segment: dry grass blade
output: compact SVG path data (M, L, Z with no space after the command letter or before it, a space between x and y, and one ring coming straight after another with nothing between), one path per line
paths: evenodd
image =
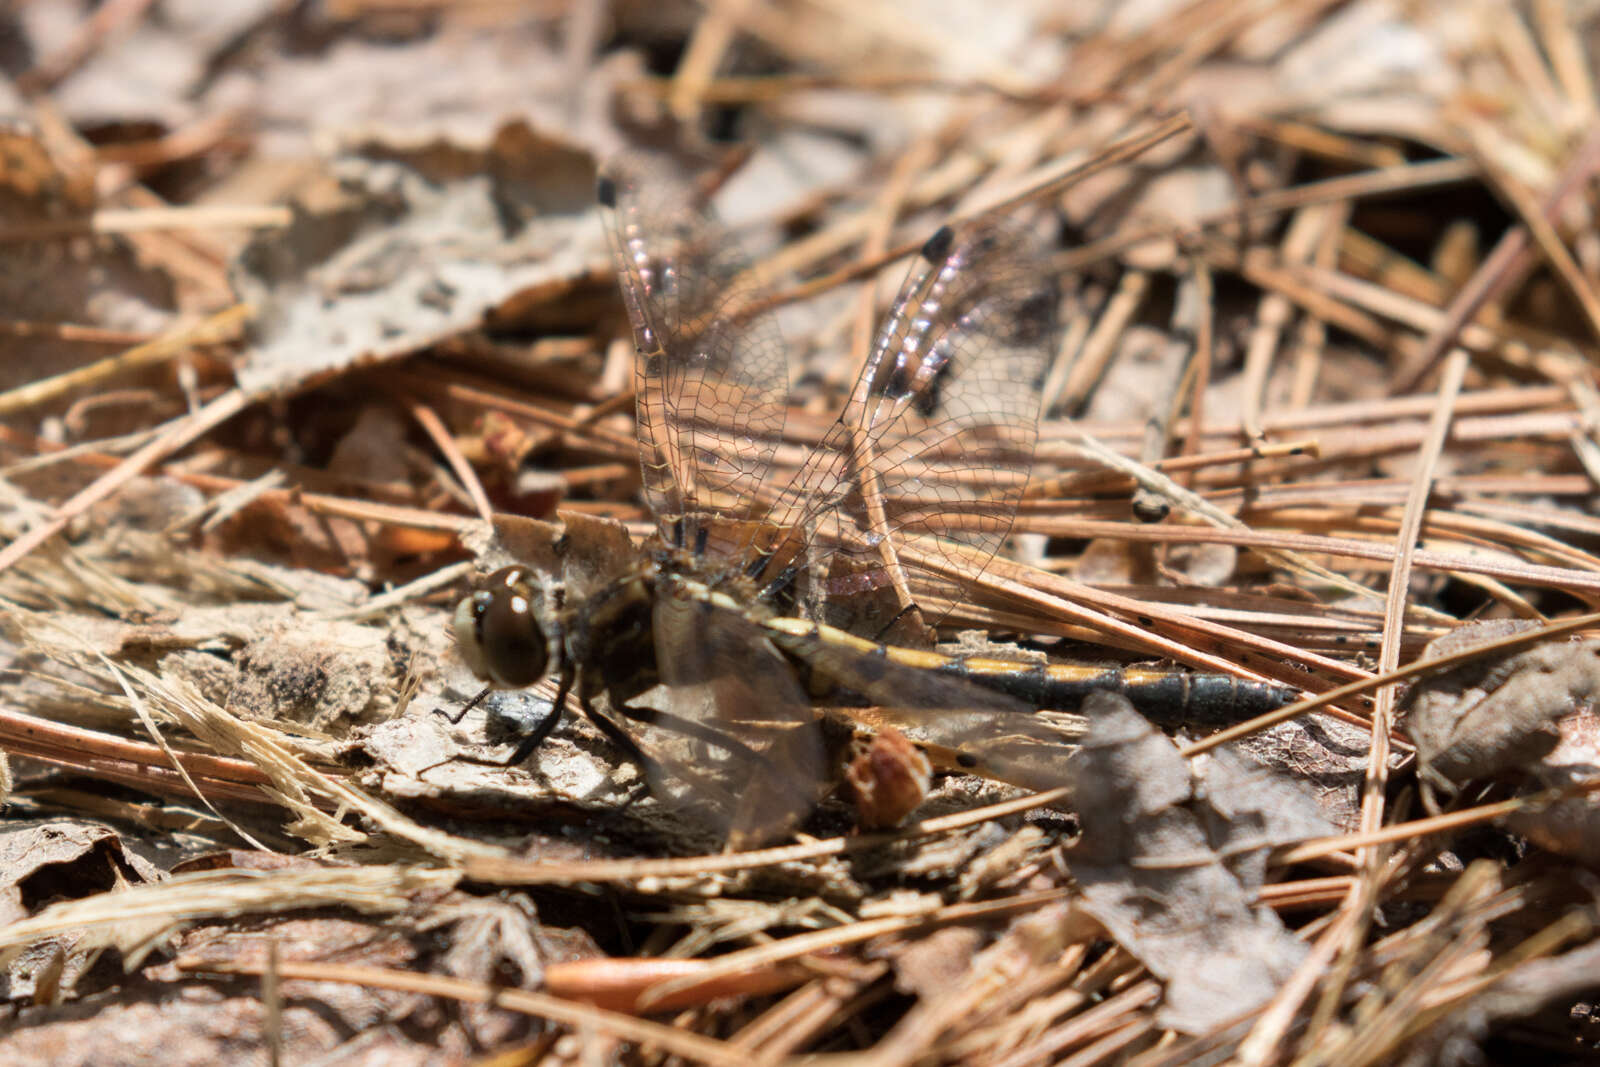
M459 881L459 874L445 870L414 867L382 867L373 865L304 871L216 871L176 876L166 881L52 906L29 919L8 925L0 934L0 952L10 956L37 940L68 933L88 935L98 945L116 945L134 964L183 925L215 917L266 914L287 909L300 910L339 905L362 911L397 912L413 905L417 894L445 891Z

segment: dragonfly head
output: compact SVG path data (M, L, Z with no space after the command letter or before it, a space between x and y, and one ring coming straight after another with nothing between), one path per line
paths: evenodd
M453 628L460 653L477 677L499 688L519 688L532 685L544 678L556 656L557 631L546 610L545 590L531 569L520 566L510 566L493 573L479 590L461 600L454 615Z

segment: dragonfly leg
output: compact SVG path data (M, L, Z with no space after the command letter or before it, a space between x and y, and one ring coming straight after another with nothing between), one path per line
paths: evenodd
M655 775L662 770L660 763L647 754L637 741L608 716L599 712L594 706L588 692L580 686L579 699L580 707L586 719L600 731L602 735L623 753L625 757L639 765L649 775ZM626 712L630 710L627 705L619 705L619 710Z
M549 736L559 722L563 712L568 694L571 688L573 670L563 670L558 690L547 713L532 731L521 740L512 754L506 761L505 766L514 766L526 760Z
M669 730L723 749L731 754L753 760L772 771L777 770L767 756L734 737L727 732L706 726L677 715L650 707L639 705L619 704L617 710L631 720L662 729Z
M550 735L559 722L571 682L564 676L549 710L534 728L520 740L516 748L508 758L498 758L463 756L457 757L463 761L483 766L504 767L516 766L526 760ZM466 704L460 712L453 716L441 709L436 709L436 713L442 715L454 725L458 724L468 711L475 707L492 691L492 687L487 687Z
M436 708L435 713L447 719L452 726L459 725L465 715L483 701L493 690L493 686L486 686L475 695L463 704L461 708L453 715L442 708Z

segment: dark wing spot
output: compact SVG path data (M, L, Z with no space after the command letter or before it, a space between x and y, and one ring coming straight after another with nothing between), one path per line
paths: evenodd
M937 263L947 256L953 242L953 232L949 226L941 226L927 241L922 248L920 255L931 263Z
M942 356L931 377L927 379L915 396L915 406L918 413L925 418L933 419L941 411L943 385L950 376L952 364L947 353L941 352Z
M608 208L615 208L617 201L617 188L613 179L603 175L598 178L596 189L596 198L601 205Z
M905 368L897 363L892 369L888 380L884 388L884 395L893 400L898 400L906 396L909 388Z

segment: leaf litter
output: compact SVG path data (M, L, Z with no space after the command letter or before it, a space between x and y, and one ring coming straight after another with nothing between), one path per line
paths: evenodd
M1600 600L1593 497L1594 227L1577 189L1594 173L1592 13L1555 3L1403 12L1386 2L1236 6L1199 1L1066 12L1018 2L966 21L949 12L614 8L441 9L113 6L94 21L66 5L28 4L14 19L34 66L9 78L0 224L9 312L0 429L0 743L10 770L0 840L7 1062L214 1062L242 1048L301 1059L421 1062L510 1051L528 1058L725 1061L846 1052L874 1062L1452 1062L1592 1043L1594 637L1542 636ZM1099 157L1102 168L1051 193L1068 312L1033 477L1012 541L950 621L1000 647L1115 666L1165 660L1279 680L1334 699L1216 747L1213 722L1152 726L1108 697L1051 719L1076 746L1071 788L1036 797L949 772L900 796L913 751L880 751L883 830L830 797L789 844L727 855L588 723L569 715L525 764L495 766L555 692L502 693L450 724L476 687L450 646L447 614L465 573L517 561L603 574L644 530L631 409L632 359L588 186L602 158L643 146L689 177L722 166L718 206L757 244L780 301L810 293L805 314L783 312L796 388L776 460L787 468L826 432L872 297L855 295L874 255ZM1406 509L1450 350L1468 359L1412 545ZM1405 670L1380 776L1369 759L1386 649ZM1385 617L1386 575L1409 553L1403 610ZM699 136L721 124L754 146L742 159ZM1156 128L1141 152L1109 150Z

